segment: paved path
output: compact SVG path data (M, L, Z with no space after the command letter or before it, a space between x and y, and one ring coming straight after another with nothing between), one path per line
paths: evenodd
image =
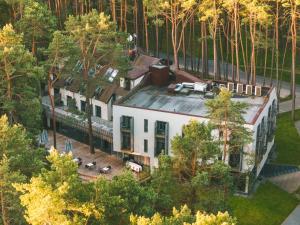
M293 193L299 189L300 185L300 172L293 172L295 173L291 173L268 178L270 181L284 190L290 193ZM299 225L300 225L300 219L299 221Z
M298 205L294 210L286 219L281 225L300 225L300 205Z
M295 126L297 130L299 135L300 135L300 121L296 121L295 124Z

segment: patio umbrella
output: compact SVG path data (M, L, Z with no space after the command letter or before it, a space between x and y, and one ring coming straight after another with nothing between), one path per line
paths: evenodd
M65 152L68 153L71 151L72 151L73 147L70 140L69 139L65 141Z
M48 143L48 134L47 130L43 130L43 132L45 143Z

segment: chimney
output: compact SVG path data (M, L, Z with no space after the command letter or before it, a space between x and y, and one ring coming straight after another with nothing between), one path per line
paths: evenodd
M151 83L156 86L166 86L168 84L169 80L169 67L164 65L153 65L148 69L150 69L151 77Z

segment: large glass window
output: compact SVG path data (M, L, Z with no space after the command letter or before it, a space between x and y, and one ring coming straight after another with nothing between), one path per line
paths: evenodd
M131 117L127 116L122 116L122 119L121 124L122 128L129 129L130 129L130 123Z
M156 123L156 134L160 135L164 135L166 130L166 122L158 121Z
M122 132L122 149L123 149L127 150L131 148L131 138L130 133L124 132Z
M101 109L101 107L96 105L95 108L95 116L101 118L102 115L100 114L102 114Z
M86 111L86 102L81 100L81 111L84 112Z
M158 155L164 152L166 155L165 148L166 145L165 144L165 139L163 138L156 138L155 149L155 156L160 156Z

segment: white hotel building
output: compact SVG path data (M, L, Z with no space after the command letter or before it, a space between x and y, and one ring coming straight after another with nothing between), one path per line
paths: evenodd
M163 151L172 156L171 140L177 134L182 134L182 127L192 119L201 122L209 122L205 102L214 97L212 89L226 87L233 91L233 96L232 100L246 102L249 106L244 116L246 122L245 126L253 131L253 142L247 145L238 153L229 155L226 162L233 168L233 172L243 178L239 189L247 194L253 181L259 175L269 155L274 143L274 133L276 121L276 113L277 105L276 92L274 88L253 86L223 82L202 81L198 78L182 71L171 72L168 67L159 64L159 59L140 54L132 64L132 69L124 78L115 77L113 70L106 74L108 81L95 85L95 92L92 98L92 105L93 109L92 124L95 147L124 159L131 159L140 164L151 168L158 166L158 155ZM81 88L82 83L71 76L67 78L59 80L55 83L53 92L59 103L55 106L57 131L80 141L88 143L87 120L70 110L71 101L78 112L85 111L86 100ZM48 96L43 96L43 102L46 124L50 129L52 125L52 115Z
M212 85L216 87L226 87L233 91L232 101L237 101L244 102L248 104L247 112L243 115L246 122L245 127L249 128L253 133L253 142L243 147L240 153L231 154L225 161L233 168L233 171L243 177L240 187L240 191L248 193L249 187L260 173L274 144L274 133L276 121L276 107L277 101L275 88L262 87L222 82L205 82L181 71L171 78L168 71L162 66L152 66L151 73L147 76L148 81L146 85L141 85L133 91L115 103L113 107L113 148L115 152L119 152L124 157L133 159L141 164L153 167L158 166L158 160L157 156L162 152L172 155L171 139L177 134L182 134L182 127L191 120L195 120L201 122L208 122L207 111L205 104L207 100L213 98ZM201 87L206 87L204 93L201 89L196 90L196 86Z

